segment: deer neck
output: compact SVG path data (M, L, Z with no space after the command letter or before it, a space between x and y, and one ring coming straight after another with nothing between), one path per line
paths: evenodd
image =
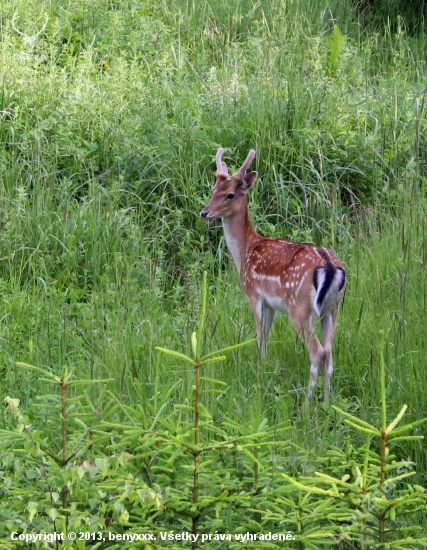
M224 232L227 245L230 252L236 265L237 271L240 276L242 273L242 267L244 267L244 262L253 241L258 235L253 228L249 219L247 205L239 211L231 216L222 218Z

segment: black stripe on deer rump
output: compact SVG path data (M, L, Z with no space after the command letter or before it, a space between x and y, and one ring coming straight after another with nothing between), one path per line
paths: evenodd
M330 290L334 289L334 294L333 301L335 301L335 297L340 293L344 286L346 281L346 275L345 270L341 267L335 268L331 262L327 259L325 266L319 266L314 270L313 277L313 284L317 292L315 307L318 313L320 314L324 308L326 298Z

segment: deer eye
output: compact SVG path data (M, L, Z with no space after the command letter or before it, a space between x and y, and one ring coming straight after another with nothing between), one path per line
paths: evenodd
M233 199L235 197L235 193L230 193L227 195L227 199Z

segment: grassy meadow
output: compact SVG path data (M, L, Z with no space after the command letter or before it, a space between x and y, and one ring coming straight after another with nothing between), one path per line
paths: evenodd
M253 164L260 176L250 198L250 215L259 233L331 246L346 266L349 281L335 336L332 405L374 426L395 417L406 403L406 424L427 417L426 357L427 263L426 35L421 21L406 20L395 1L392 16L358 9L352 2L301 0L198 0L3 0L0 12L0 284L3 308L0 317L0 395L5 404L0 415L0 549L37 548L350 548L421 548L427 546L426 502L421 500L400 515L393 512L409 498L398 491L423 492L427 479L426 424L415 424L409 438L396 439L389 457L372 438L371 469L366 434L347 425L337 410L322 403L322 377L314 400L305 405L310 358L284 315L276 318L266 359L261 360L253 342L225 353L227 359L200 366L202 381L197 381L191 363L155 349L157 346L194 356L191 335L196 331L205 354L253 339L255 326L247 299L238 287L234 266L225 246L220 221L207 222L199 217L214 181L214 155L221 145L230 169L240 166L251 147L258 151ZM63 542L12 540L11 533L67 532L72 528L77 532L151 532L234 533L293 532L296 538L287 544L221 541L118 543L91 539ZM321 511L315 498L337 499L322 486L303 497L317 470L375 488L378 464L388 459L387 471L415 475L381 486L381 498L403 499L388 507L378 503L355 518L348 509ZM200 328L203 272L207 271L206 310L203 334ZM284 475L307 479L292 494ZM380 384L382 360L385 366L385 398ZM201 425L193 423L200 398Z

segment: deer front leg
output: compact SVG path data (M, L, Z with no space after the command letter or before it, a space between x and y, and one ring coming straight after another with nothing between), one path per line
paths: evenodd
M272 308L268 307L259 295L250 298L250 302L256 324L257 339L258 347L263 357L266 357L268 340L275 317L276 312Z

